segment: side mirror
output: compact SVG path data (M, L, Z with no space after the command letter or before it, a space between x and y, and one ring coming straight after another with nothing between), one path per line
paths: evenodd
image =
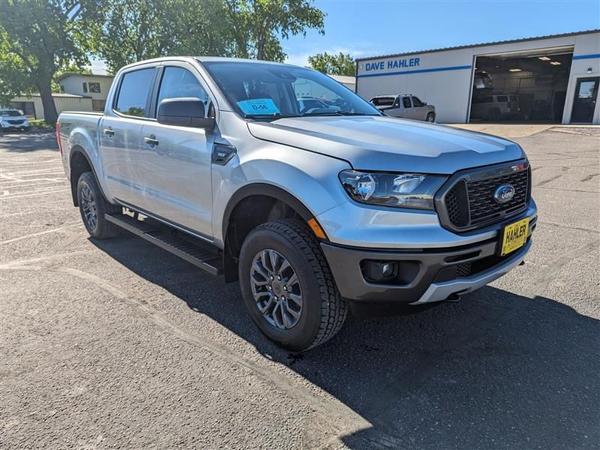
M203 128L209 131L213 129L215 125L215 118L205 117L206 114L204 104L200 99L193 97L185 97L183 98L168 98L161 101L158 107L157 117L157 121L162 124L187 127Z

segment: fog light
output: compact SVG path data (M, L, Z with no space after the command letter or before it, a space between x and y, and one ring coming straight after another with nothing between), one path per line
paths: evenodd
M396 262L390 261L364 261L363 268L363 274L368 281L375 282L381 282L388 281L395 278L398 273L398 266Z
M388 277L394 274L394 268L395 264L391 263L384 263L381 266L382 277Z

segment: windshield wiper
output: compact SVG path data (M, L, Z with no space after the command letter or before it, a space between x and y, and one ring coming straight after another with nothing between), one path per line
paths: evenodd
M284 115L280 113L274 113L272 114L246 114L245 113L244 118L251 119L270 119L277 120L275 119L294 117L299 117L296 115Z
M377 114L361 113L341 111L328 111L326 112L316 112L312 113L304 114L303 113L301 117L319 116L377 116Z

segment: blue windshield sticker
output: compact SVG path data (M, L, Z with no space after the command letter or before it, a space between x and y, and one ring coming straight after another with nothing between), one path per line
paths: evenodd
M244 114L261 115L275 115L281 113L271 98L262 98L260 99L252 99L240 101L236 102Z

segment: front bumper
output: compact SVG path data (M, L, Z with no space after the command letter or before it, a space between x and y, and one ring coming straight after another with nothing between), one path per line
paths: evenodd
M526 246L504 257L497 256L499 241L497 236L476 243L451 248L425 249L370 249L351 247L322 243L321 246L331 269L342 297L352 301L393 302L415 304L421 304L445 300L455 295L461 295L479 288L500 277L522 262L531 245L531 234L535 228L537 216L522 216L530 218L530 232ZM369 281L365 275L364 264L369 261L392 261L399 265L402 276L392 282L380 283ZM519 220L513 217L511 221Z
M0 126L0 129L5 131L12 130L27 130L31 127L30 126L27 122L26 124L4 124Z

